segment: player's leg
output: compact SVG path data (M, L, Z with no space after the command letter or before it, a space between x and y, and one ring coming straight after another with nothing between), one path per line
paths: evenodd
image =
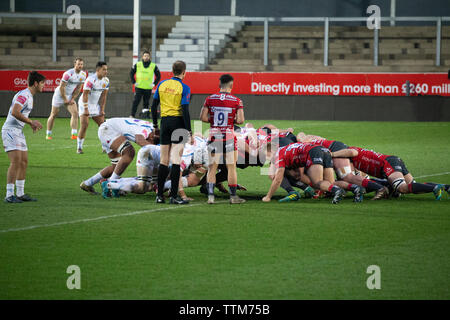
M337 186L333 185L329 180L334 181L334 177L330 178L331 175L334 175L331 168L327 168L325 172L323 165L318 164L313 164L307 169L306 173L311 180L312 185L317 189L326 192L331 192L333 195L333 199L332 203L338 203L342 198L344 194L344 190L343 190ZM329 179L325 179L324 174L324 170L326 177Z
M23 201L18 200L14 194L14 190L16 181L17 173L20 169L21 163L21 151L17 150L10 150L12 151L7 151L7 153L10 163L9 167L7 171L7 178L6 193L5 202L14 203L19 203Z
M171 145L169 144L161 144L160 149L160 163L158 169L158 180L157 184L158 186L157 197L156 199L157 203L164 203L164 184L169 174L169 166L168 168L170 157L170 149ZM162 136L161 139L161 143L164 143L163 137L164 133L162 132L161 131Z
M151 90L143 90L143 108L142 110L143 118L148 119L150 119L150 112L149 108L150 104Z
M78 109L76 102L72 103L74 104L69 104L67 108L69 112L71 115L70 125L71 127L71 139L73 140L77 139L78 129L78 120L79 116Z
M104 115L98 115L100 116L95 116L91 118L96 122L96 123L99 127L104 121L105 123L105 119Z
M131 143L122 135L114 140L111 144L111 150L115 151L116 153L111 152L107 155L112 159L117 153L121 154L120 159L115 167L110 179L113 180L120 179L120 177L129 165L133 160L135 155L135 150Z
M170 159L172 163L170 173L170 179L172 183L170 193L170 204L186 204L189 202L181 199L178 195L178 191L181 172L180 165L184 147L184 143L181 141L180 143L176 143L172 144L170 152Z
M245 200L236 195L237 185L237 175L236 168L237 154L237 150L234 150L234 146L233 148L229 148L232 150L224 150L227 151L224 156L227 169L228 173L228 184L230 192L230 203L233 204L238 204L243 203L246 201Z
M89 116L88 116L84 114L80 114L80 129L79 134L77 138L77 152L78 154L82 154L83 152L83 146L86 134L89 124Z
M142 96L142 92L140 88L135 88L135 92L133 101L132 108L130 116L134 118L136 117L136 114L138 106L140 102Z
M221 154L215 152L213 153L209 152L209 163L207 177L207 182L208 200L208 204L213 204L214 202L214 189L216 181L216 174L220 159L221 155Z
M52 106L52 109L49 117L47 121L47 127L46 136L46 140L51 140L52 138L52 130L54 126L54 121L57 115L59 114L60 108L55 106Z

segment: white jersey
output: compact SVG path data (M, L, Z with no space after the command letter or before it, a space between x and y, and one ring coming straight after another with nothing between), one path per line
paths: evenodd
M136 135L142 135L146 140L154 129L153 124L146 121L136 119L132 118L111 118L102 123L99 128L98 132L98 136L104 150L108 153L112 152L111 146L114 141L119 137L124 136L128 141L136 142Z
M65 83L66 83L65 90L66 96L68 97L73 95L73 93L77 86L84 83L87 77L87 76L86 72L82 70L78 73L77 74L74 68L71 69L67 70L63 75L61 81ZM60 93L60 86L59 86L54 91Z
M96 106L98 103L101 95L105 90L109 90L109 80L106 76L101 79L98 78L96 73L91 74L93 75L88 76L84 83L83 90L89 90L88 103L89 106ZM79 105L83 107L82 94L79 100Z
M144 136L146 140L150 134L150 133L154 131L154 127L153 124L147 121L131 118L127 118L113 118L106 120L106 125L127 138L130 141L135 142L135 136L139 134Z
M17 119L12 115L12 111L15 104L22 106L20 111L24 116L28 118L30 113L33 108L33 96L28 88L18 92L14 97L11 104L8 114L7 118L2 128L3 129L18 129L22 130L25 124L25 123Z
M194 136L194 144L187 143L184 147L180 166L182 170L184 170L189 167L192 162L197 162L202 163L202 158L207 151L207 143L206 139L198 136Z

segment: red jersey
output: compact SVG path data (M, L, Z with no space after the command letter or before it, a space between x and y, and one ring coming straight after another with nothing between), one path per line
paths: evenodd
M236 115L238 110L243 108L242 100L228 93L219 93L207 97L204 103L204 107L208 109L210 127L211 125L210 136L218 133L227 134L234 134L234 123Z
M355 168L364 172L372 176L382 178L383 176L383 170L385 163L385 159L389 157L389 155L384 155L376 152L372 150L365 149L357 147L349 147L349 149L353 149L358 151L358 156L351 158L351 162L352 161Z
M308 142L317 145L319 145L329 149L332 143L336 141L332 140L327 140L323 138L316 138L318 139L313 139L310 141Z
M275 165L278 168L294 168L305 167L307 163L309 156L309 151L318 146L313 144L307 143L293 143L278 149L276 156L276 160Z

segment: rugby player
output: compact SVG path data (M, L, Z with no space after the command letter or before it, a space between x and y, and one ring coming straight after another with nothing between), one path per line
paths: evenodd
M83 93L78 101L79 105L79 113L81 125L79 135L77 139L77 154L83 154L83 146L89 122L89 116L100 126L105 120L105 110L107 95L109 88L109 79L106 77L107 73L107 66L106 62L100 61L96 65L96 72L89 76L86 80L83 87Z
M385 186L360 175L355 175L353 170L351 168L350 160L347 158L333 158L333 166L336 174L339 180L345 181L351 184L346 188L352 188L353 184L363 187L369 192L376 191L375 196L370 200L377 200L388 197L389 191ZM328 148L332 153L349 148L346 144L340 141L332 140L328 140L320 136L312 135L306 135L301 131L297 136L298 141L307 143L311 143Z
M135 154L135 150L130 142L134 142L142 147L152 143L155 136L153 125L146 121L130 118L112 118L101 124L98 130L98 136L103 147L111 161L111 165L103 169L98 173L92 177L81 183L80 188L92 194L96 194L93 185L99 182L103 179L118 180L123 173L134 158Z
M236 171L237 151L236 138L234 132L234 123L240 124L244 123L244 113L242 100L231 94L234 80L232 76L228 74L223 74L219 80L219 85L220 91L206 98L200 114L200 119L204 122L210 123L210 131L208 141L209 163L207 177L208 199L207 204L214 204L214 189L216 181L216 175L219 162L225 163L228 171L228 184L230 191L230 204L239 204L245 202L245 200L236 195L237 185L237 175Z
M406 167L402 159L396 156L380 154L375 151L357 147L349 147L349 148L357 151L358 155L350 158L351 162L355 169L360 170L376 178L387 179L394 192L405 194L412 193L416 194L425 193L433 193L436 200L440 200L445 189L445 186L441 184L429 183L417 183Z
M158 172L158 193L156 199L156 203L165 203L164 194L164 184L170 172L170 180L172 181L170 203L173 204L185 204L189 203L178 196L178 189L180 174L180 164L184 146L190 135L191 143L193 138L192 136L189 109L190 97L190 88L182 82L186 74L186 64L182 61L175 61L172 67L173 78L160 82L155 92L151 109L154 127L158 128L157 106L160 104L161 123L160 141L161 145L161 157ZM169 162L173 163L169 172Z
M271 186L267 194L262 200L264 202L270 202L273 195L279 187L283 179L284 175L286 169L297 169L303 167L305 168L305 172L311 180L311 182L314 187L323 191L327 191L332 193L332 203L335 204L339 203L345 194L344 190L334 184L333 162L329 150L325 148L312 144L300 143L294 143L278 149L272 162L272 170L276 169Z
M47 121L47 125L46 140L52 140L52 130L54 125L54 121L59 112L62 105L66 106L71 115L70 125L72 130L71 133L71 140L77 140L78 118L78 108L75 101L78 96L87 76L85 71L83 71L84 62L82 58L76 58L74 61L74 68L67 70L63 75L59 86L55 90L52 100L52 108L51 113Z
M33 108L33 98L36 93L42 92L45 82L45 77L37 72L33 71L28 74L28 88L20 91L14 96L5 122L2 128L2 137L4 149L7 154L10 161L10 165L7 172L6 196L4 201L8 203L20 203L26 201L35 201L37 200L24 193L24 189L28 159L28 151L23 129L25 124L29 124L34 133L43 128L39 121L29 119L29 115ZM16 195L14 195L14 188L16 185Z

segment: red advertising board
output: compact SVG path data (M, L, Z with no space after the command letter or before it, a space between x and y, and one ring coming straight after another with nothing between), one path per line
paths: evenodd
M406 82L410 82L410 95L435 95L450 96L450 81L446 73L278 73L266 72L262 73L240 72L231 72L235 80L233 94L274 95L303 95L368 96L406 96ZM217 91L221 72L187 72L184 82L190 86L192 94L210 94ZM28 71L0 70L0 90L18 91L26 87L26 82ZM60 78L64 71L45 70L41 71L47 78L44 91L53 91L59 84ZM172 76L171 72L162 72L162 79L167 79ZM111 82L111 88L115 84Z

